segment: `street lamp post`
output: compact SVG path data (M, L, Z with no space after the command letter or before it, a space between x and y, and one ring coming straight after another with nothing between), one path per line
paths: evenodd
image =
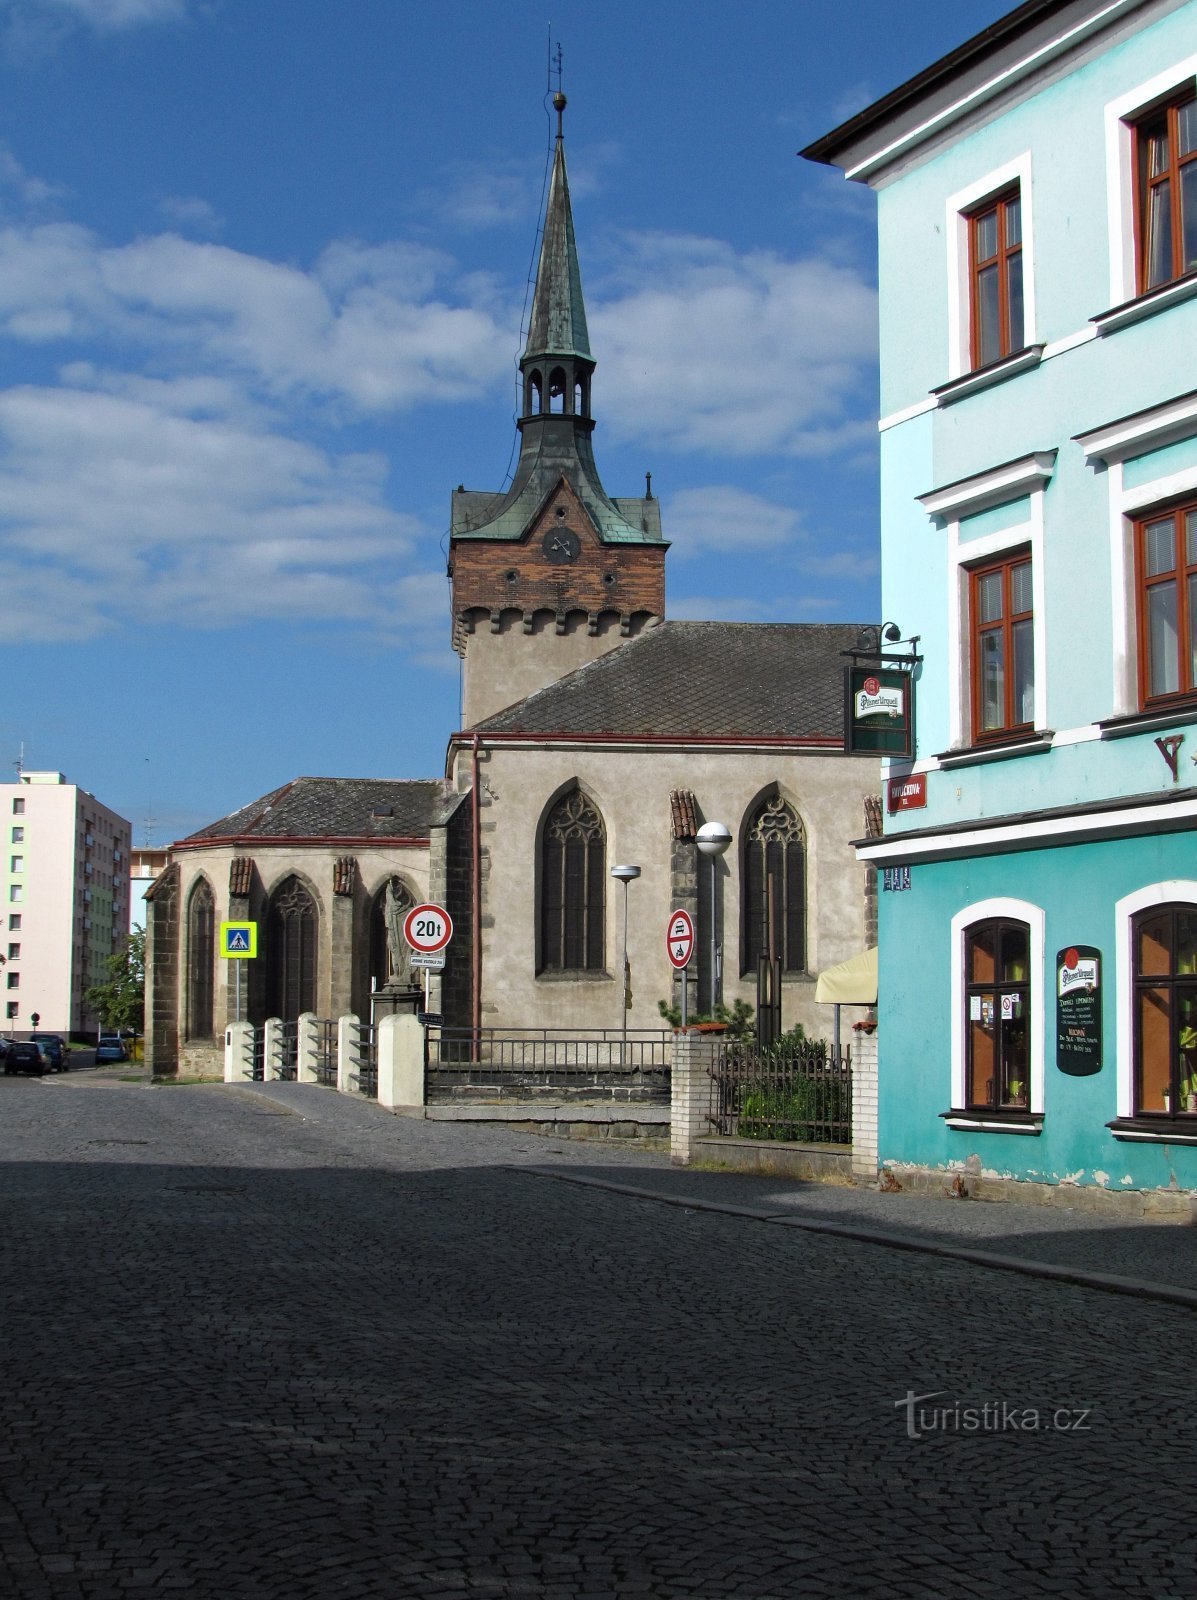
M725 854L732 841L731 830L721 822L712 821L703 824L697 832L696 842L699 852L708 857L711 863L711 900L710 1003L712 1016L718 1000L718 949L716 903L716 880L718 859Z
M627 1003L628 995L628 885L642 874L639 865L623 864L612 867L610 874L614 879L622 882L624 890L623 949L623 961L621 995L621 1066L626 1064Z

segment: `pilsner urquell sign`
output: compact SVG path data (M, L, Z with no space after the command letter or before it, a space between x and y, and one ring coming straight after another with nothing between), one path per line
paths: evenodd
M1058 1068L1069 1075L1080 1076L1098 1072L1102 1064L1101 985L1101 953L1096 947L1074 945L1058 952L1056 960L1057 992L1057 1030L1056 1055Z
M914 682L911 672L872 665L853 665L846 669L846 749L849 754L870 753L909 758L913 757L914 729Z

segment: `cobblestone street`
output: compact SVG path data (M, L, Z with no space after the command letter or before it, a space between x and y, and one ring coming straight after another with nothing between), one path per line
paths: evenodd
M1194 1594L1197 1427L1191 1398L1195 1313L1187 1308L571 1182L569 1176L782 1208L788 1189L823 1218L849 1214L851 1192L671 1171L664 1157L484 1128L394 1120L370 1104L317 1088L152 1087L84 1074L0 1083L4 1426L0 1439L0 1592L24 1599L184 1594L196 1597L671 1597L1179 1597ZM985 1237L991 1248L1193 1282L1193 1231L1035 1212L926 1199L900 1213L901 1227Z

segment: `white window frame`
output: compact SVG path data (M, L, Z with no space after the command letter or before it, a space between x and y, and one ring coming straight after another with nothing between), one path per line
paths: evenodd
M969 245L969 215L987 200L1018 184L1021 209L1024 322L1023 347L1037 342L1031 154L1029 150L947 198L944 233L947 244L948 319L948 379L960 378L973 370L971 348L971 279Z
M1167 99L1197 77L1197 55L1189 56L1106 104L1104 108L1111 306L1117 306L1137 297L1135 192L1134 151L1136 121L1156 103Z
M1134 1057L1133 958L1132 925L1134 917L1144 910L1176 902L1197 904L1197 880L1162 880L1140 888L1115 902L1116 1046L1116 1107L1118 1118L1133 1117Z
M1197 465L1192 465L1128 488L1125 483L1124 462L1197 436L1197 399L1182 397L1076 437L1088 461L1107 467L1111 587L1112 666L1113 674L1111 701L1114 716L1133 715L1140 711L1138 672L1138 614L1134 544L1134 521L1156 506L1197 493Z
M966 1106L966 1064L965 1011L967 1000L967 973L965 961L966 931L977 923L1002 918L1024 922L1030 929L1029 980L1031 1015L1030 1044L1030 1090L1028 1111L1043 1116L1045 1091L1045 1032L1048 995L1045 986L1045 911L1032 903L1009 897L994 897L966 906L951 919L951 1109L960 1110Z

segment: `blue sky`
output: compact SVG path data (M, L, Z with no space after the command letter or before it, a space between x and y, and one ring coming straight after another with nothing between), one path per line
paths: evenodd
M874 620L878 602L873 197L794 152L1009 9L990 0L799 0L528 3L502 0L0 0L0 761L62 771L133 821L136 841L169 842L298 774L437 776L458 715L457 659L450 649L445 554L451 488L498 488L510 463L520 330L552 123L545 106L549 31L563 47L567 150L596 373L596 457L609 494L639 494L650 470L669 539L668 614L748 620Z

